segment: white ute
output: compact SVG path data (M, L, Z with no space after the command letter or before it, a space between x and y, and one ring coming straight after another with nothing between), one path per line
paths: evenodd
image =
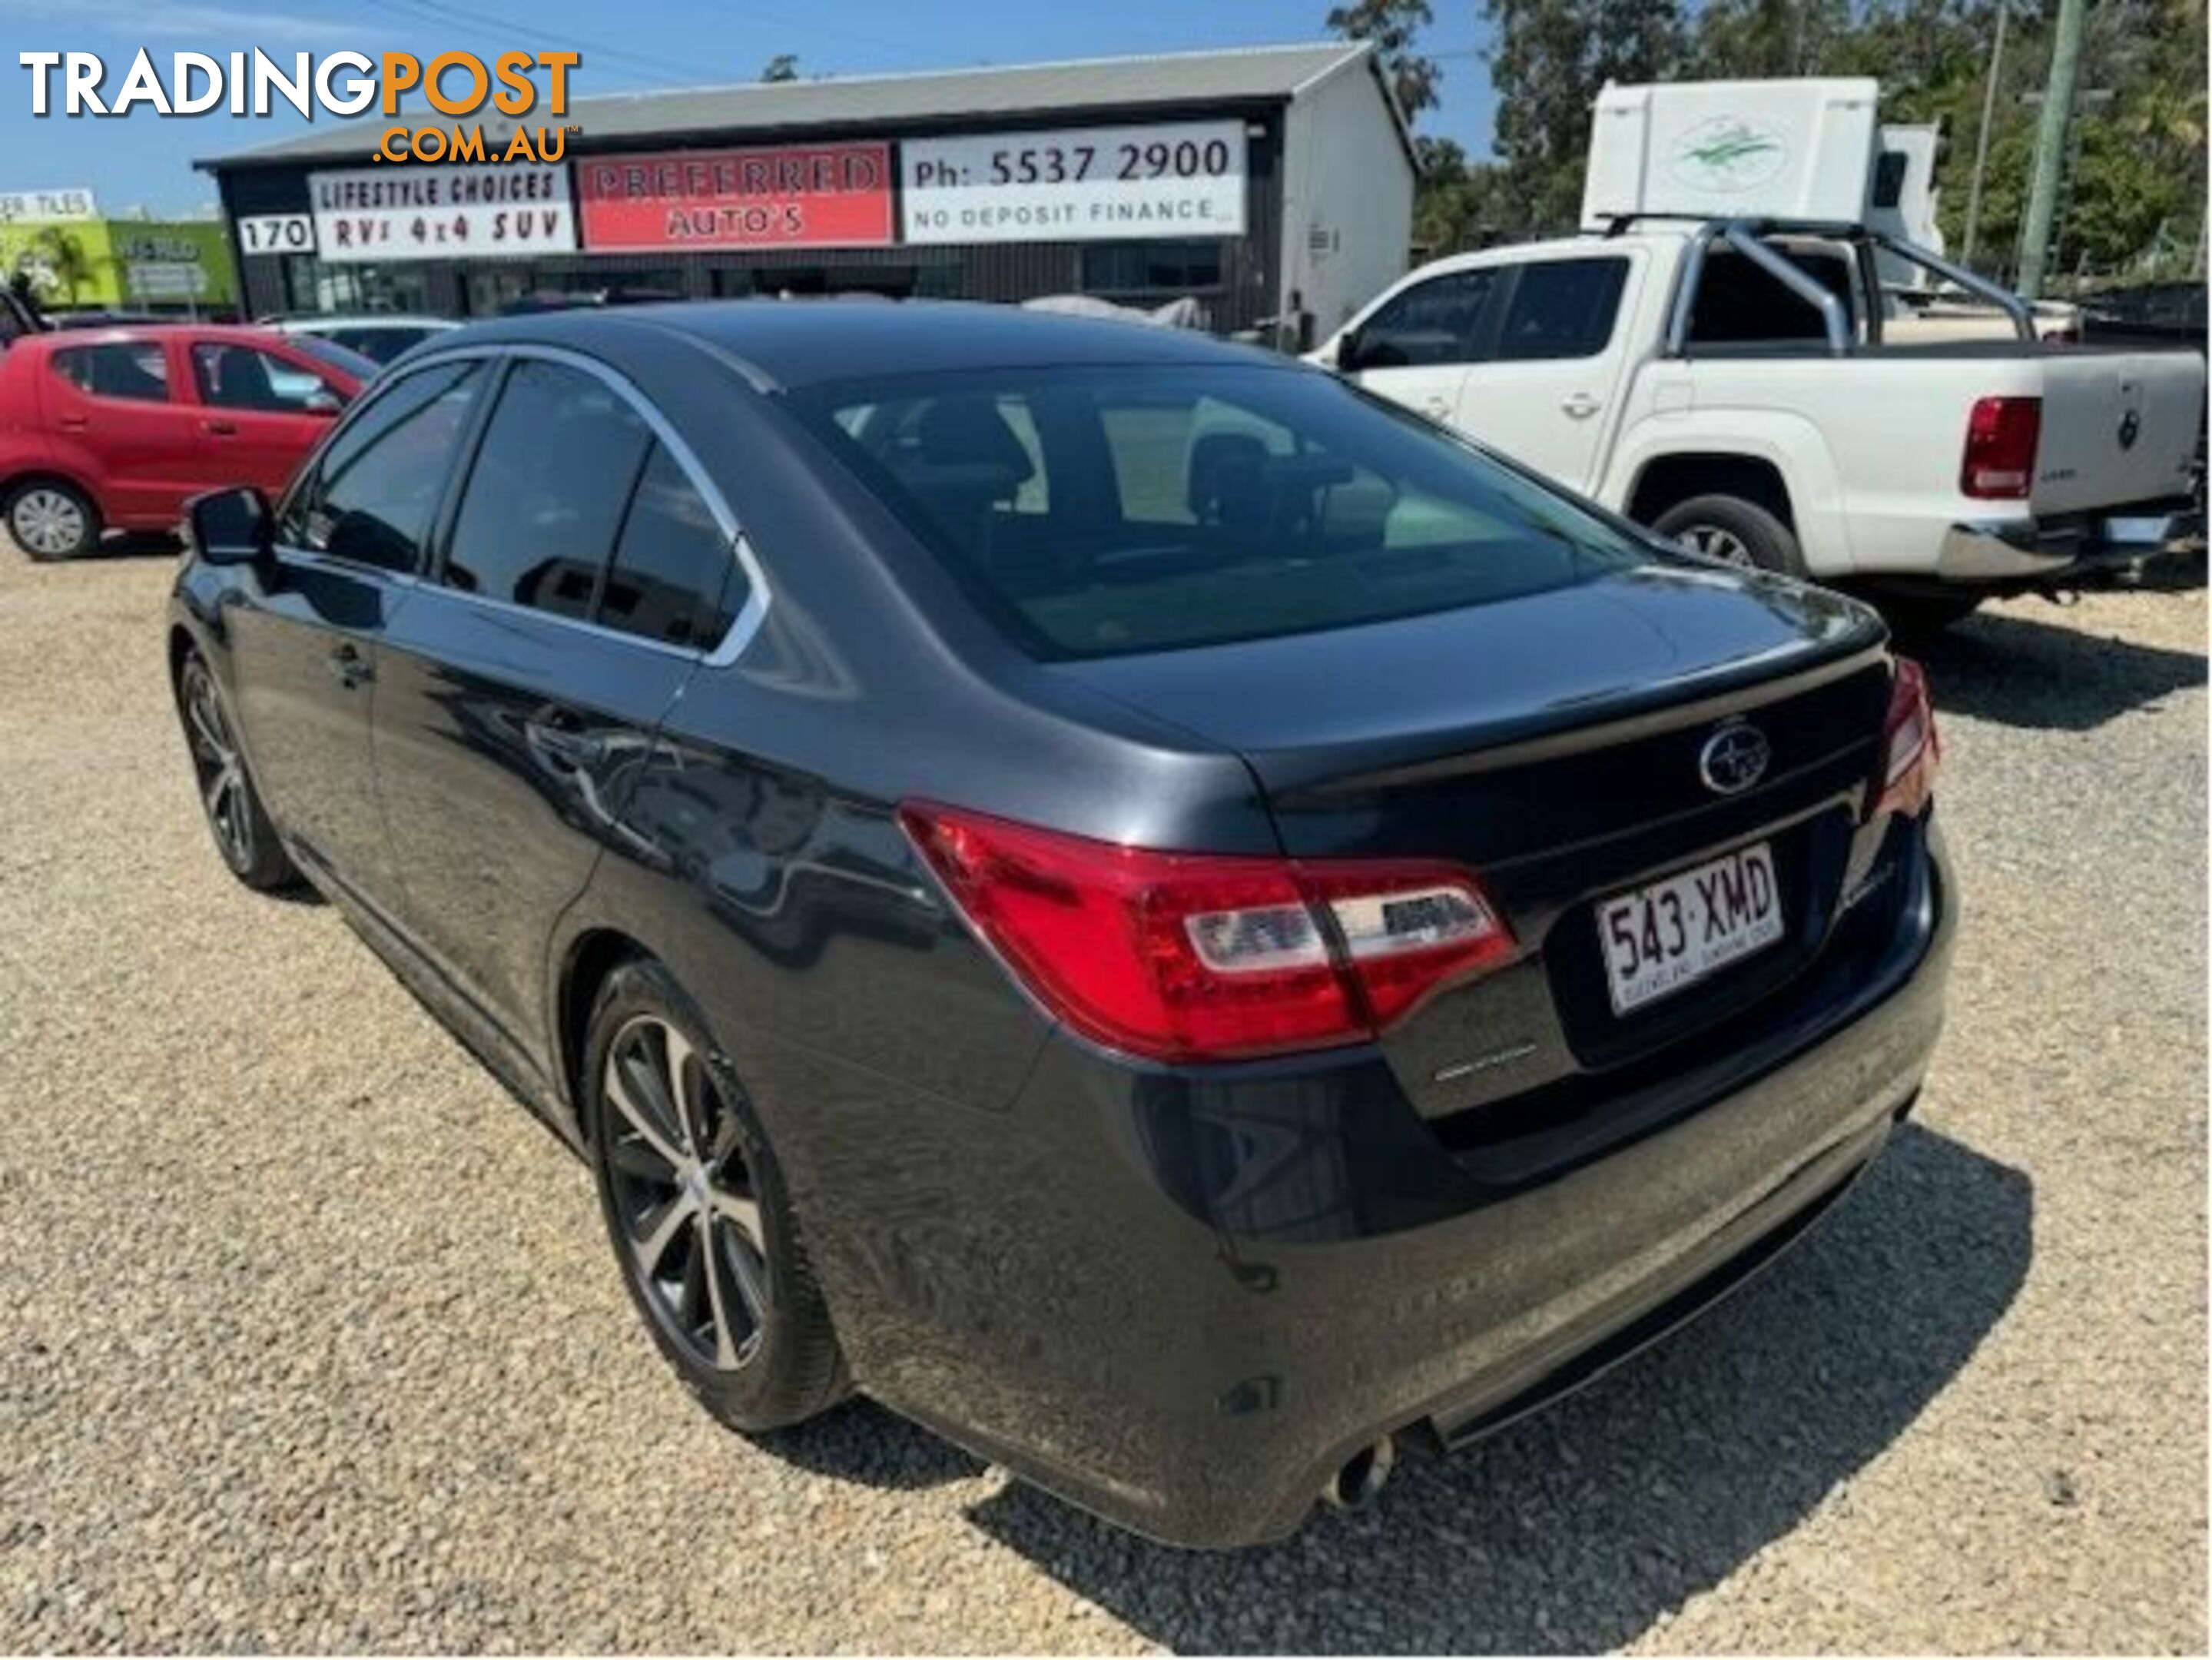
M1582 235L1444 258L1402 278L1313 354L1313 359L1657 531L1713 555L1872 593L1901 623L1940 627L1992 593L2058 589L2159 552L2203 527L2190 497L2205 391L2203 361L2193 352L2046 346L2019 298L1867 224L1876 89L1872 81L1798 81L1607 88L1597 108ZM2013 337L1990 340L1887 340L1878 265L1903 258L2000 307L2013 320Z

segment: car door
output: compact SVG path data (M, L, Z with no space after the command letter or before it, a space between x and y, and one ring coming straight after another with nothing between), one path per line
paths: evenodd
M630 384L595 360L517 348L445 529L438 569L395 622L380 660L374 739L380 792L408 894L407 932L484 1014L543 1066L553 1059L539 1043L546 949L557 917L585 887L601 846L618 836L624 796L668 708L708 646L726 630L734 525L665 425Z
M274 496L284 489L300 462L320 439L347 400L344 390L330 380L306 356L220 338L196 338L185 343L191 368L188 386L198 406L198 430L204 489L251 484Z
M1588 256L1529 261L1496 268L1506 283L1498 298L1498 324L1481 357L1460 383L1454 426L1574 490L1594 488L1627 389L1630 331L1620 321L1635 305L1643 258L1640 251L1622 249Z
M38 391L44 422L59 448L84 456L97 476L88 480L98 496L102 514L110 524L140 529L173 525L197 481L195 410L177 392L177 365L167 344L157 333L111 336L52 349Z
M402 895L375 792L368 720L375 700L380 641L409 600L457 453L492 374L489 363L465 360L425 367L382 385L336 433L280 505L269 569L252 574L240 603L225 609L234 702L256 784L295 855L383 921L397 913Z
M1449 423L1457 408L1468 367L1480 354L1492 317L1498 281L1495 267L1478 267L1443 272L1409 284L1388 298L1356 327L1340 350L1339 368L1366 388L1437 421Z

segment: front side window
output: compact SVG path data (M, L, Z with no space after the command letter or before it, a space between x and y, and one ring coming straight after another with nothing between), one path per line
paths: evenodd
M277 534L287 544L387 570L414 571L458 446L489 374L482 362L465 362L426 368L392 384L333 438L311 472L295 489L281 513Z
M1498 341L1494 356L1501 361L1583 358L1602 354L1611 339L1629 266L1624 257L1546 261L1522 266Z
M319 375L295 363L254 348L234 344L198 343L191 349L191 363L200 402L210 406L250 412L295 414L334 410L343 403L343 394Z
M53 371L82 392L94 397L157 403L169 401L168 372L165 350L159 342L129 340L61 349L52 355Z
M1407 415L1333 378L1296 369L1146 367L954 373L823 386L793 395L803 418L908 524L988 615L1024 649L1042 659L1109 656L1321 630L1466 607L1573 585L1651 556L1644 548L1572 503Z
M745 577L711 508L666 449L655 441L623 525L597 620L608 628L674 645L706 648L722 639L746 596Z
M494 409L465 489L441 575L444 585L483 597L580 619L592 616L602 576L651 441L650 429L624 398L599 377L562 364L527 359L514 364Z
M1498 275L1495 268L1443 274L1404 290L1382 305L1358 330L1358 369L1428 366L1473 362L1478 353L1480 328Z

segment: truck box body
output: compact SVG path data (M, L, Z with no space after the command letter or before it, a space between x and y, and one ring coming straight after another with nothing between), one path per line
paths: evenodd
M1877 149L1877 82L1868 77L1607 86L1595 106L1582 217L1584 228L1599 229L1623 216L1767 217L1856 222L1865 218Z

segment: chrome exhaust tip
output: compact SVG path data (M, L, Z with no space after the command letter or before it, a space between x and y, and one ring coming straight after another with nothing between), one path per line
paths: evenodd
M1395 1461L1394 1440L1385 1434L1370 1445L1354 1452L1323 1484L1319 1495L1323 1505L1339 1511L1353 1511L1364 1508L1380 1493L1388 1480Z

